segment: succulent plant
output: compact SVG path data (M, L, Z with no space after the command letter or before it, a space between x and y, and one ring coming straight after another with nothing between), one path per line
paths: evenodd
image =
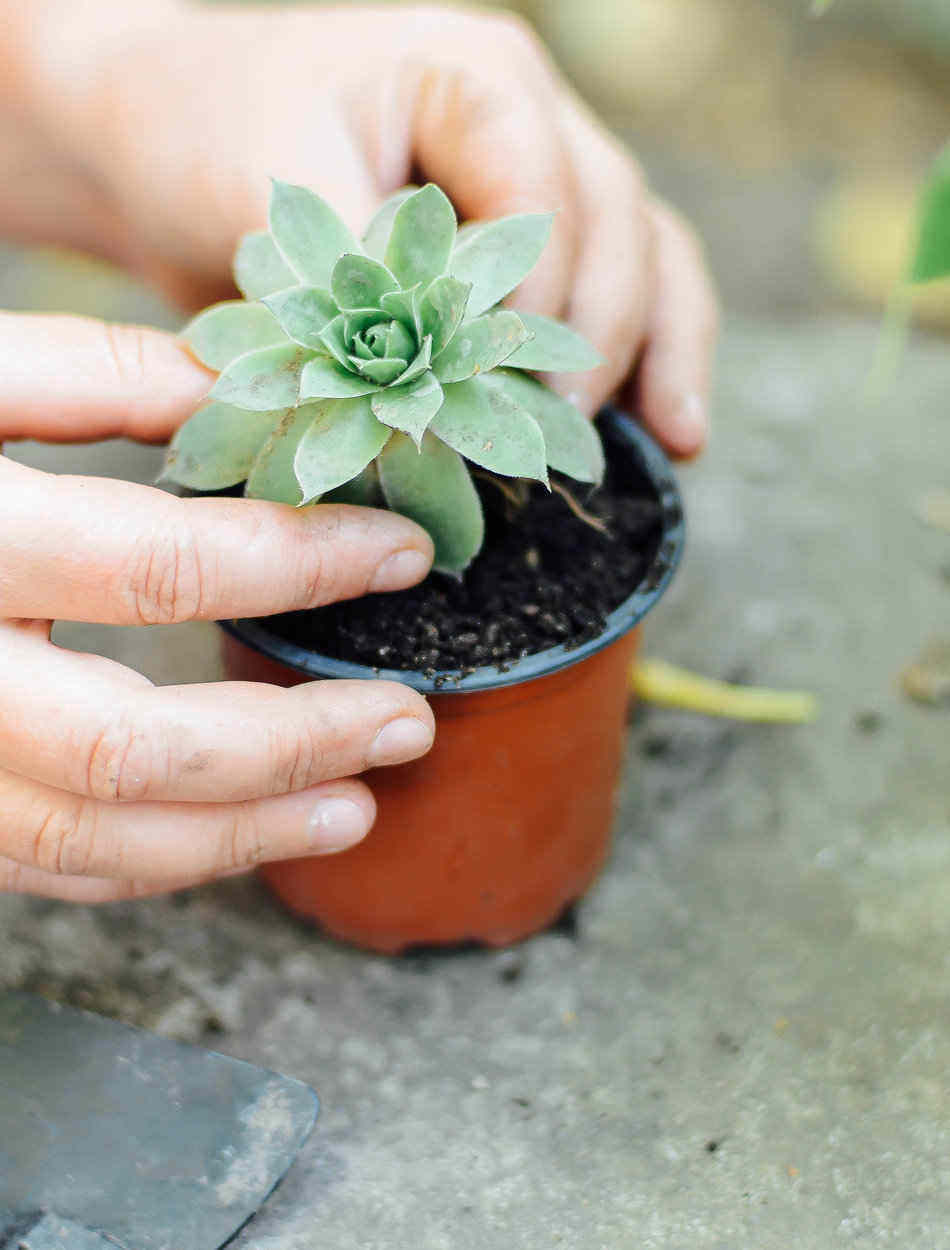
M179 429L169 449L164 476L193 489L218 490L246 481L246 495L301 505L324 499L385 505L421 523L434 538L437 568L459 574L480 550L484 532L482 508L466 460L495 475L548 482L549 468L586 483L600 482L604 455L594 427L573 406L524 371L588 370L601 362L596 352L568 327L556 321L496 307L538 261L551 227L551 214L525 214L459 228L446 195L434 184L401 190L384 204L359 242L325 202L307 188L274 182L267 231L244 236L234 259L234 276L245 299L218 304L197 315L182 335L197 358L220 374L204 405Z

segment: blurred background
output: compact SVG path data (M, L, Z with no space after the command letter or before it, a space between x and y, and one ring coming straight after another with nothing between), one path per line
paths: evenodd
M636 151L657 188L686 211L703 234L727 309L741 313L802 313L880 307L902 266L907 250L915 185L935 153L950 136L950 4L936 0L838 0L820 20L810 15L809 0L517 0L499 7L518 11L531 20L583 94ZM0 305L12 308L57 308L170 322L170 312L96 263L6 250L0 253ZM917 295L921 317L930 324L950 328L950 289L939 285Z

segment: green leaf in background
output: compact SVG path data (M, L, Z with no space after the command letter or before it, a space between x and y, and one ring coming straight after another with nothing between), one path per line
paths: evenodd
M922 283L950 276L950 145L940 155L932 168L921 196L916 250L910 273L911 282Z
M428 184L408 197L399 205L395 214L385 256L386 265L404 289L418 283L426 285L445 272L455 241L457 224L454 209L443 191L433 184Z
M163 476L194 490L218 490L230 487L246 479L261 449L287 412L253 412L213 401L200 409L176 432L168 451Z
M404 201L416 192L419 188L415 186L407 186L389 197L380 207L372 219L363 237L363 246L366 253L375 259L382 261L388 244L394 218L398 209Z
M247 299L258 299L293 285L298 279L281 255L269 233L264 231L249 233L242 238L235 255L232 268L236 286Z
M341 503L359 506L378 507L383 505L378 473L375 462L371 462L362 472L348 482L321 496L321 503Z
M248 476L244 492L246 496L299 506L302 501L302 494L294 469L294 460L299 442L313 421L313 412L308 404L287 412L261 450Z
M359 247L348 228L324 200L310 189L274 180L270 203L269 220L271 234L281 254L296 275L299 282L328 289L333 266L344 252L359 252Z
M551 469L564 473L581 482L600 483L606 467L603 446L594 424L566 400L534 379L503 368L483 379L483 385L497 387L534 418L540 427L544 438L547 464Z
M390 509L409 517L428 531L435 545L435 569L460 575L480 549L484 536L484 520L480 500L463 459L443 442L427 433L419 450L408 436L396 432L390 439L379 458L378 469L383 492Z
M474 378L444 387L444 403L428 429L432 433L469 460L504 476L530 478L547 483L545 444L540 427L531 415L499 388L486 386L478 379Z
M211 392L211 397L240 408L256 411L270 411L291 407L297 403L301 369L310 353L293 342L250 352L236 359L221 373Z
M488 372L512 355L527 339L527 331L520 317L514 312L503 310L466 321L459 329L434 364L434 372L444 384L461 382L477 374Z
M829 10L834 2L834 0L811 0L811 12L813 16L821 16Z
M287 342L288 338L271 312L260 302L230 301L212 306L195 317L184 329L181 336L199 361L214 370L221 371L236 358L250 351Z
M519 314L531 338L505 361L506 367L552 372L579 372L593 369L604 363L603 357L584 339L566 325L542 316L527 314Z
M430 370L409 383L379 391L372 399L371 404L374 413L380 421L411 436L418 446L426 429L443 404L443 391L436 377Z
M553 222L553 213L515 215L487 223L467 234L454 250L448 268L449 274L472 286L467 312L468 316L475 317L492 307L518 286L536 264L548 240Z
M368 397L355 399L333 400L307 405L315 417L297 447L294 466L305 502L309 502L353 479L378 455L392 435L392 431L374 417Z
M320 288L303 286L292 286L266 296L262 301L271 312L289 338L309 349L321 351L326 350L319 333L338 314L330 293Z

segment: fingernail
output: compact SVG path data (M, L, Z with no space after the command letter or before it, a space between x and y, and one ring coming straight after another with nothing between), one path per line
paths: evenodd
M369 750L368 763L372 766L394 765L414 759L425 753L431 747L433 736L430 729L424 722L412 717L401 717L390 722L380 729Z
M308 824L309 843L314 851L324 854L333 854L347 849L362 839L368 831L367 819L362 808L351 800L336 797L321 800L312 811Z
M707 419L705 406L700 396L693 391L683 396L674 412L669 432L670 436L676 444L686 450L692 450L702 445L705 440L707 432Z
M368 586L368 592L380 593L402 589L415 584L421 580L429 570L430 562L422 552L410 548L395 552L382 561L376 570Z

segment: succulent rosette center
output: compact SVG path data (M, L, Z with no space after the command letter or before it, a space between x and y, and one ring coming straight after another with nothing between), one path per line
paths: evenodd
M550 233L551 214L523 214L458 230L454 210L444 193L432 184L399 192L384 204L359 242L322 198L305 188L274 182L268 231L245 236L235 257L234 273L245 300L218 304L196 317L183 336L200 361L221 372L207 403L178 431L169 452L165 475L197 490L219 489L245 481L247 495L301 505L329 496L364 503L382 503L419 521L435 538L437 568L461 572L481 547L485 523L466 460L496 474L548 482L549 468L595 484L603 472L603 451L592 425L572 406L523 371L588 370L601 362L596 352L564 324L498 307L536 263Z

